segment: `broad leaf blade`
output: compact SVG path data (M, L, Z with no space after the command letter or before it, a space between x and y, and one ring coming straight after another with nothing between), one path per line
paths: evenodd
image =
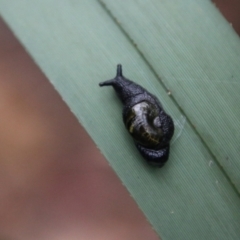
M96 1L62 1L50 0L34 1L0 0L0 11L5 20L58 91L101 150L162 239L238 239L240 232L239 226L240 218L240 203L238 194L224 173L188 121L188 115L184 116L179 107L168 95L165 90L165 86L159 81L150 65L145 61L150 53L140 55L136 48L103 7ZM122 63L125 76L141 84L159 97L167 112L173 116L177 129L169 161L163 169L156 169L148 166L136 150L122 123L121 112L122 107L114 92L111 88L99 89L98 82L114 77L116 63ZM137 18L139 5L142 1L134 2L130 1L129 4L135 6L132 21ZM169 59L161 69L171 69L171 63ZM156 37L150 34L145 40L145 44L149 46L149 40ZM138 27L138 31L144 36L145 28ZM163 37L162 41L168 46L169 38ZM146 8L146 16L152 18L151 12ZM116 1L116 6L122 2ZM190 4L189 10L194 10ZM166 0L161 3L167 5ZM174 99L176 93L172 91ZM136 31L132 26L132 32ZM184 94L182 89L178 90ZM199 13L195 9L195 14Z
M240 39L229 24L210 1L194 1L190 0L180 1L160 1L156 0L144 1L128 1L128 5L123 1L102 0L112 16L121 23L121 27L125 32L137 45L139 50L144 56L147 62L161 79L167 89L171 91L176 102L180 106L217 160L238 190L240 192L240 163L239 159L240 147L240 109L238 105L240 101L240 70L239 66L240 58Z

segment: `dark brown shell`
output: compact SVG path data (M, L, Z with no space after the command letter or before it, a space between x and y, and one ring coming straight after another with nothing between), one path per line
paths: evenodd
M154 147L161 143L163 135L162 129L158 126L158 112L154 106L151 103L144 101L134 105L130 110L129 108L126 114L126 119L124 119L125 125L129 132L135 140L137 142L142 145L150 147Z
M166 114L157 98L139 85L125 78L122 74L122 68L120 64L117 67L117 74L115 78L98 84L101 86L113 86L113 87L124 105L123 110L123 120L127 129L133 138L136 146L141 154L147 161L150 164L158 167L162 167L168 159L169 153L169 144L174 132L174 125L170 116Z

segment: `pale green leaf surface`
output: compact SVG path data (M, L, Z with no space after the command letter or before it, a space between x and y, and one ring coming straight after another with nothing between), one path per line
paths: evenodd
M227 173L240 193L240 161L239 157L240 151L240 108L238 104L240 101L240 69L239 65L240 59L240 39L234 31L210 1L194 1L190 0L180 1L161 1L157 0L145 1L138 1L138 4L130 0L127 5L124 1L118 1L102 0L127 34L137 45L140 51L157 74L162 80L167 88L172 92L173 96L177 103L183 110L197 130L201 137L205 142L212 153Z
M132 34L136 34L136 40L138 40L137 32L142 35L142 49L144 44L151 46L150 42L157 37L162 38L158 46L152 45L156 52L147 52L141 55L105 9L96 1L58 0L0 0L0 11L2 16L58 91L98 146L162 239L239 239L240 233L240 203L238 193L229 180L235 174L229 170L227 176L224 170L218 164L211 152L216 156L218 153L209 147L209 151L187 119L193 120L194 113L200 117L199 109L203 103L197 95L187 95L191 88L196 92L196 85L188 85L188 90L184 91L184 83L179 82L178 74L189 79L194 75L195 79L202 77L203 71L193 66L194 58L191 51L187 51L188 42L187 27L184 34L180 36L181 43L185 48L179 47L178 55L183 59L179 66L179 70L168 75L177 63L174 51L170 52L170 44L177 51L177 45L169 43L170 35L164 36L163 31L174 30L174 22L152 35L146 32L149 26L145 25L146 17L154 19L154 15L145 4L146 12L138 10L144 1L128 1L128 7L132 9L133 19ZM142 85L159 97L167 112L173 116L176 126L176 131L171 150L169 162L161 169L156 169L148 166L136 150L132 141L124 128L121 115L122 106L112 88L99 88L98 83L114 76L117 63L122 63L124 75ZM174 78L172 84L178 84L179 89L171 88L173 99L179 99L182 109L187 113L186 118L179 108L178 104L167 95L164 84L155 76L154 71L162 72L164 83L168 84L167 76ZM159 61L159 46L173 56ZM200 11L196 11L193 4L188 5L189 11L195 11L195 15L191 16L185 15L181 18L196 18ZM149 65L144 58L158 59L159 63ZM203 84L193 80L192 84L199 84L199 94L203 94ZM166 1L159 1L166 9L171 10ZM210 84L209 78L205 77L204 81L210 88L214 86ZM115 1L116 6L111 4L112 9L123 4L119 1ZM231 32L231 47L236 39ZM196 21L196 25L203 28L204 24ZM226 71L233 71L229 63ZM189 24L188 35L193 31ZM218 74L217 69L213 69L213 74ZM189 108L192 101L195 108ZM209 127L209 123L206 121L202 123ZM128 27L126 21L125 26L128 31L131 20ZM219 133L219 143L223 136ZM236 52L228 50L233 56ZM177 41L177 34L172 41ZM149 5L157 1L149 1ZM204 58L198 62L203 64ZM189 68L186 72L182 67ZM212 49L217 52L222 49ZM219 117L215 118L216 125ZM179 21L177 16L175 25ZM204 85L207 91L209 87ZM192 59L187 61L188 57Z

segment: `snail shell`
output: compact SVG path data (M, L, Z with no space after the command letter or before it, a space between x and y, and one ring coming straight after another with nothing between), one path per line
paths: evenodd
M139 85L125 78L122 74L122 67L119 63L117 66L117 74L115 78L100 83L99 86L112 86L121 100L124 106L123 109L123 120L126 128L133 138L136 146L139 151L149 164L159 167L162 167L168 159L169 153L169 144L174 132L174 125L170 116L165 113L159 100L145 89Z

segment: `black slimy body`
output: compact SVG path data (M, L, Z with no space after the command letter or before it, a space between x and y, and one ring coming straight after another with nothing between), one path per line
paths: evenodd
M115 78L99 83L99 86L112 86L115 90L118 96L124 105L123 110L123 121L128 131L131 135L139 152L149 164L158 167L162 167L168 159L169 155L170 145L169 143L174 133L174 126L172 118L164 111L162 106L158 99L155 96L139 85L130 80L126 79L122 74L122 67L119 63L117 66L117 74Z

